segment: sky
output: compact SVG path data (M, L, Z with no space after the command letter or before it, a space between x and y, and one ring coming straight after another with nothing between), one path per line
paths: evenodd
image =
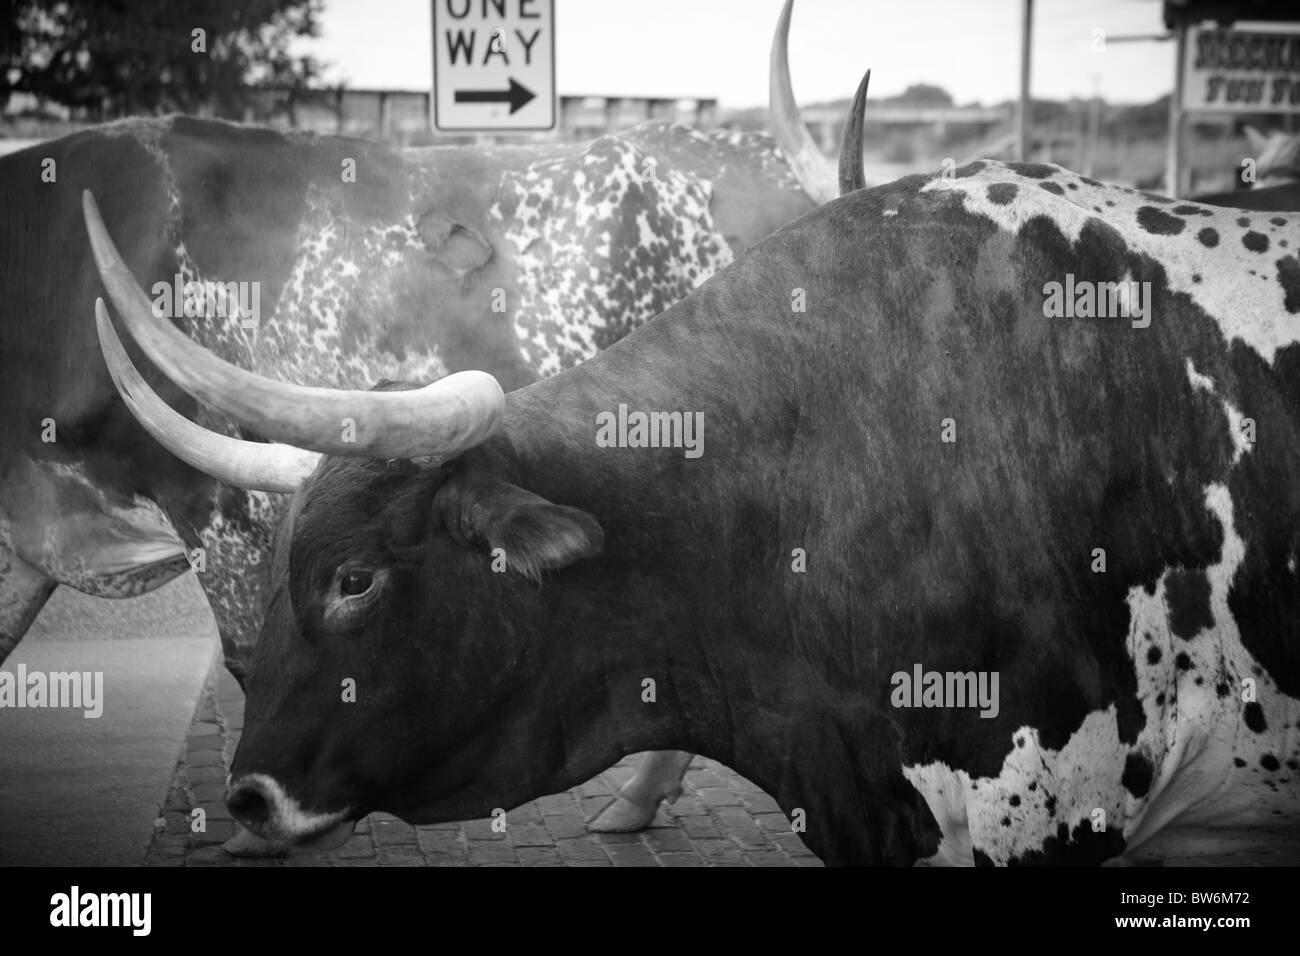
M960 102L995 103L1018 95L1021 0L798 0L793 15L790 41L792 82L801 103L848 98L867 66L873 69L872 96L889 96L917 82L938 83ZM767 100L767 56L782 0L556 0L556 51L559 93L718 98L724 108L762 106ZM1104 30L1108 36L1164 33L1159 0L1036 0L1031 84L1035 97L1059 99L1100 94L1112 102L1146 102L1168 92L1172 85L1174 53L1172 42L1107 43L1104 52L1094 51L1094 30ZM331 64L326 78L362 88L427 89L431 82L431 0L326 0L321 37L301 46Z

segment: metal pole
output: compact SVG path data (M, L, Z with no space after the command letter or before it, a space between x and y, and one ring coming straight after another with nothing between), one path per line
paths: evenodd
M1023 162L1029 161L1030 141L1030 115L1031 111L1030 82L1032 16L1033 0L1023 0L1022 47L1020 85L1020 99L1017 120L1017 141L1018 159Z
M1093 94L1087 114L1087 122L1086 141L1083 147L1085 159L1082 165L1084 175L1091 177L1094 175L1095 165L1099 152L1100 132L1102 105L1099 74L1093 74Z
M1182 147L1184 114L1182 106L1186 49L1186 24L1180 21L1175 29L1175 40L1177 47L1174 85L1170 100L1169 123L1165 184L1167 194L1172 197L1179 197L1182 192Z

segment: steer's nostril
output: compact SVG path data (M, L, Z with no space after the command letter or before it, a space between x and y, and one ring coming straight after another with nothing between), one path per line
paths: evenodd
M232 815L243 825L254 828L265 822L270 817L270 805L261 790L256 784L240 783L227 795L226 804Z

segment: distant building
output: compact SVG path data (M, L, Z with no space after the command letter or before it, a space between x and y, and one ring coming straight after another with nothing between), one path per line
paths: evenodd
M278 127L360 136L403 145L422 145L491 139L505 141L536 140L583 140L652 119L684 122L701 127L717 126L718 104L713 98L620 97L596 95L560 97L558 121L554 132L490 135L440 133L433 131L430 116L431 95L428 90L362 89L343 88L328 90L269 90L259 97L261 104L248 110L244 120Z

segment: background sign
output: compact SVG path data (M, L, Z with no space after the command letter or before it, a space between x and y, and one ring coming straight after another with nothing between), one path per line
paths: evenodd
M481 131L486 132L535 131L552 129L556 123L554 0L432 0L434 61L434 127L443 132Z
M1270 33L1192 27L1187 30L1183 91L1183 107L1188 110L1204 112L1257 112L1300 113L1300 32Z

